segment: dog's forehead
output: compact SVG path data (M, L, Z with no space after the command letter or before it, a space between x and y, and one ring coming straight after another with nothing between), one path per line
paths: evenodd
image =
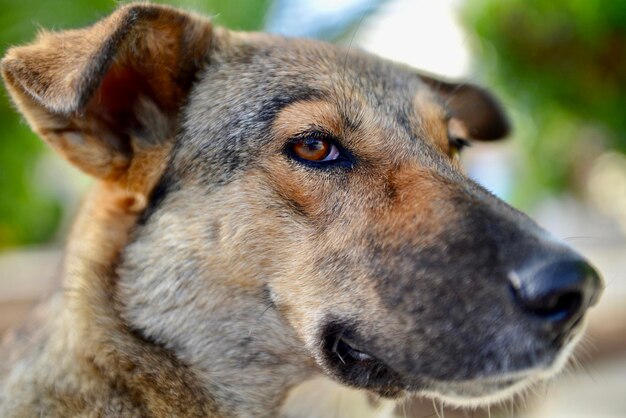
M326 102L345 123L357 122L364 114L368 125L380 128L390 140L396 138L399 146L442 140L445 136L446 113L439 99L419 77L416 71L357 50L316 41L286 38L262 34L245 34L225 32L216 38L206 67L198 77L185 110L181 139L177 147L177 160L184 160L184 166L204 164L204 172L208 166L220 165L218 169L211 169L211 173L221 173L225 176L255 159L255 148L271 142L271 129L279 114L297 102Z
M232 76L237 78L241 86L246 85L246 81L262 88L267 95L274 93L294 93L297 99L301 91L306 88L309 94L313 92L330 100L343 100L342 104L346 106L353 102L360 102L376 108L379 112L397 113L401 110L410 113L414 111L414 97L420 92L430 91L428 87L420 78L417 72L410 68L381 58L349 46L340 46L312 40L286 38L264 34L238 34L229 36L229 41L220 44L213 62L219 61L223 70L232 72ZM442 106L433 93L428 99L424 96L421 101L421 105Z

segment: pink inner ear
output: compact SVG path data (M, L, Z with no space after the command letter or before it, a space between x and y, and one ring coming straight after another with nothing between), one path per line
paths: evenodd
M127 67L114 64L106 74L99 88L94 96L90 101L88 105L88 111L99 116L105 122L112 127L118 132L127 132L132 129L137 128L137 121L134 115L135 111L135 106L140 95L146 93L148 89L148 85L141 75L131 67Z

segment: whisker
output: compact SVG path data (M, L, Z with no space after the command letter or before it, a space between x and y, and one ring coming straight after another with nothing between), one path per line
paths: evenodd
M334 343L333 342L332 352L335 353L342 363L345 365L346 363L342 357L338 352L337 349L339 341L343 335L344 331L345 333L345 327L336 337Z
M438 408L436 402L437 401L433 398L432 400L433 408L437 417L438 418L443 418L439 413Z

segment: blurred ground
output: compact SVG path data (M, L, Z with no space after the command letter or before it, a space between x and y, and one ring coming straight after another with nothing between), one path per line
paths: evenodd
M0 302L0 335L11 326L17 324L23 319L37 301L43 298L56 287L58 275L61 268L62 251L58 249L45 249L18 250L0 254L0 275L1 279Z

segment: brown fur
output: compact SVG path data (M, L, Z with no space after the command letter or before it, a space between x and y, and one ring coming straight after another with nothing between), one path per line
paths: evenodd
M15 416L29 416L39 410L50 416L88 415L93 416L135 416L139 413L152 416L213 416L217 408L203 388L196 388L194 375L168 353L137 339L123 322L114 319L118 316L110 300L113 270L137 217L145 207L149 193L162 173L172 144L166 142L144 147L137 139L130 144L106 142L97 137L110 122L84 114L99 112L110 78L129 76L128 84L136 83L134 71L144 70L141 80L149 80L148 93L161 110L142 103L150 111L175 113L183 98L182 87L189 87L189 68L181 68L177 74L168 70L199 59L192 54L203 52L201 47L182 52L176 41L185 35L187 41L206 43L211 30L208 24L194 23L198 29L185 27L192 35L180 33L192 18L169 9L138 6L127 6L90 29L42 34L33 46L10 50L3 62L3 73L14 99L36 131L64 157L88 173L103 179L89 195L74 227L66 258L64 292L71 295L66 306L51 310L47 315L59 315L50 334L41 337L41 349L45 349L41 365L58 364L58 370L47 370L45 381L33 374L34 395L48 389L51 396L37 399L6 398L6 410ZM102 71L103 68L88 68L93 64L85 51L107 48L110 41L121 43L121 51L101 84L100 93L93 96L82 111L86 97L76 96L82 90L71 84L60 84L57 80L89 79L95 76L83 73ZM130 24L132 19L150 21L149 32ZM41 64L35 80L22 67ZM5 389L7 396L14 397L9 377ZM125 100L114 99L116 105L136 105ZM151 59L151 65L146 67L142 60ZM170 128L158 134L172 135ZM72 48L64 48L64 44L72 44ZM100 317L96 327L92 321ZM121 70L132 75L120 75Z
M68 242L62 290L26 324L5 340L0 382L0 413L4 416L149 416L270 417L293 413L293 408L282 409L290 393L302 393L302 384L322 376L390 399L416 393L471 401L511 391L557 370L580 327L570 329L557 344L537 330L534 321L511 300L507 276L522 256L575 257L569 250L551 241L529 220L466 178L453 158L451 138L494 140L508 133L508 125L497 102L481 88L444 82L357 51L348 51L322 43L216 29L205 19L166 7L140 4L124 6L88 29L41 34L33 44L8 50L1 69L14 102L36 132L66 159L98 180L81 210ZM334 139L344 159L324 166L296 159L288 150L293 140L316 134Z

